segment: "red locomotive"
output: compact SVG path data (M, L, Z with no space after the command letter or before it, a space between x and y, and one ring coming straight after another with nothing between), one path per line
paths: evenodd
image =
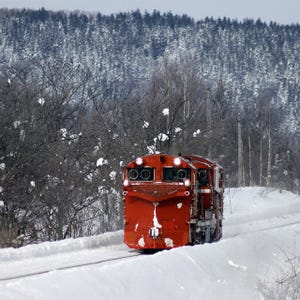
M223 201L223 182L222 169L217 163L199 156L175 156L163 154L154 154L140 157L131 162L124 168L123 179L124 221L124 241L130 248L141 249L167 249L180 246L197 244L216 241L220 239L222 235Z

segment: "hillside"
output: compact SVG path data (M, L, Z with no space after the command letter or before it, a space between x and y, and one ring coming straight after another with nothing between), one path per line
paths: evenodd
M170 14L161 14L157 11L142 14L138 11L113 15L90 15L78 12L65 13L61 12L21 10L7 10L1 9L0 41L1 64L33 59L50 62L61 61L77 65L84 65L97 77L97 81L107 87L113 81L120 85L124 83L129 84L149 77L155 65L160 64L163 57L179 60L188 55L192 56L199 73L205 79L212 81L221 81L231 89L237 102L245 102L245 99L254 99L264 90L270 88L274 91L276 101L299 109L299 77L300 73L299 56L300 25L285 26L274 23L267 24L260 21L248 20L241 22L224 18L216 20L208 18L197 22L187 16L179 16Z

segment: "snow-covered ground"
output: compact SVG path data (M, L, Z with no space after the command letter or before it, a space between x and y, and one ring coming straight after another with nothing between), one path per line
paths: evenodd
M288 192L261 188L226 189L224 232L223 239L216 243L190 247L190 246L160 252L153 255L141 255L108 263L75 267L70 269L56 270L73 264L79 265L85 263L121 256L135 255L135 251L130 251L122 242L122 231L86 238L27 246L19 249L0 249L0 279L42 270L54 270L47 273L12 280L0 281L0 300L50 300L64 299L69 300L96 299L196 299L264 299L258 284L269 285L276 284L276 280L281 279L285 271L294 267L295 260L289 260L300 256L300 196Z

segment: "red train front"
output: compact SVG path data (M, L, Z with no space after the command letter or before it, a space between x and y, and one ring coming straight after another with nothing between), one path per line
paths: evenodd
M124 213L124 241L130 248L143 249L163 249L198 243L211 242L221 238L222 232L223 195L222 176L222 168L213 162L198 156L174 156L163 154L155 154L140 157L130 163L124 168L123 181Z

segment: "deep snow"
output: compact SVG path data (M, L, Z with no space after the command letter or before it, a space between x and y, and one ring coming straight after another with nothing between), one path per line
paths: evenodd
M0 282L0 300L43 300L64 299L68 300L95 299L206 299L264 299L259 288L259 282L268 285L276 285L276 280L283 277L283 273L291 269L291 259L300 256L300 197L289 192L260 188L226 189L224 230L223 239L217 243L194 246L188 246L158 253L154 255L142 255L119 261L55 271L58 267L95 261L111 257L137 254L122 244L122 231L110 233L93 237L27 246L19 249L0 249L0 278L34 271L53 269L50 273Z

